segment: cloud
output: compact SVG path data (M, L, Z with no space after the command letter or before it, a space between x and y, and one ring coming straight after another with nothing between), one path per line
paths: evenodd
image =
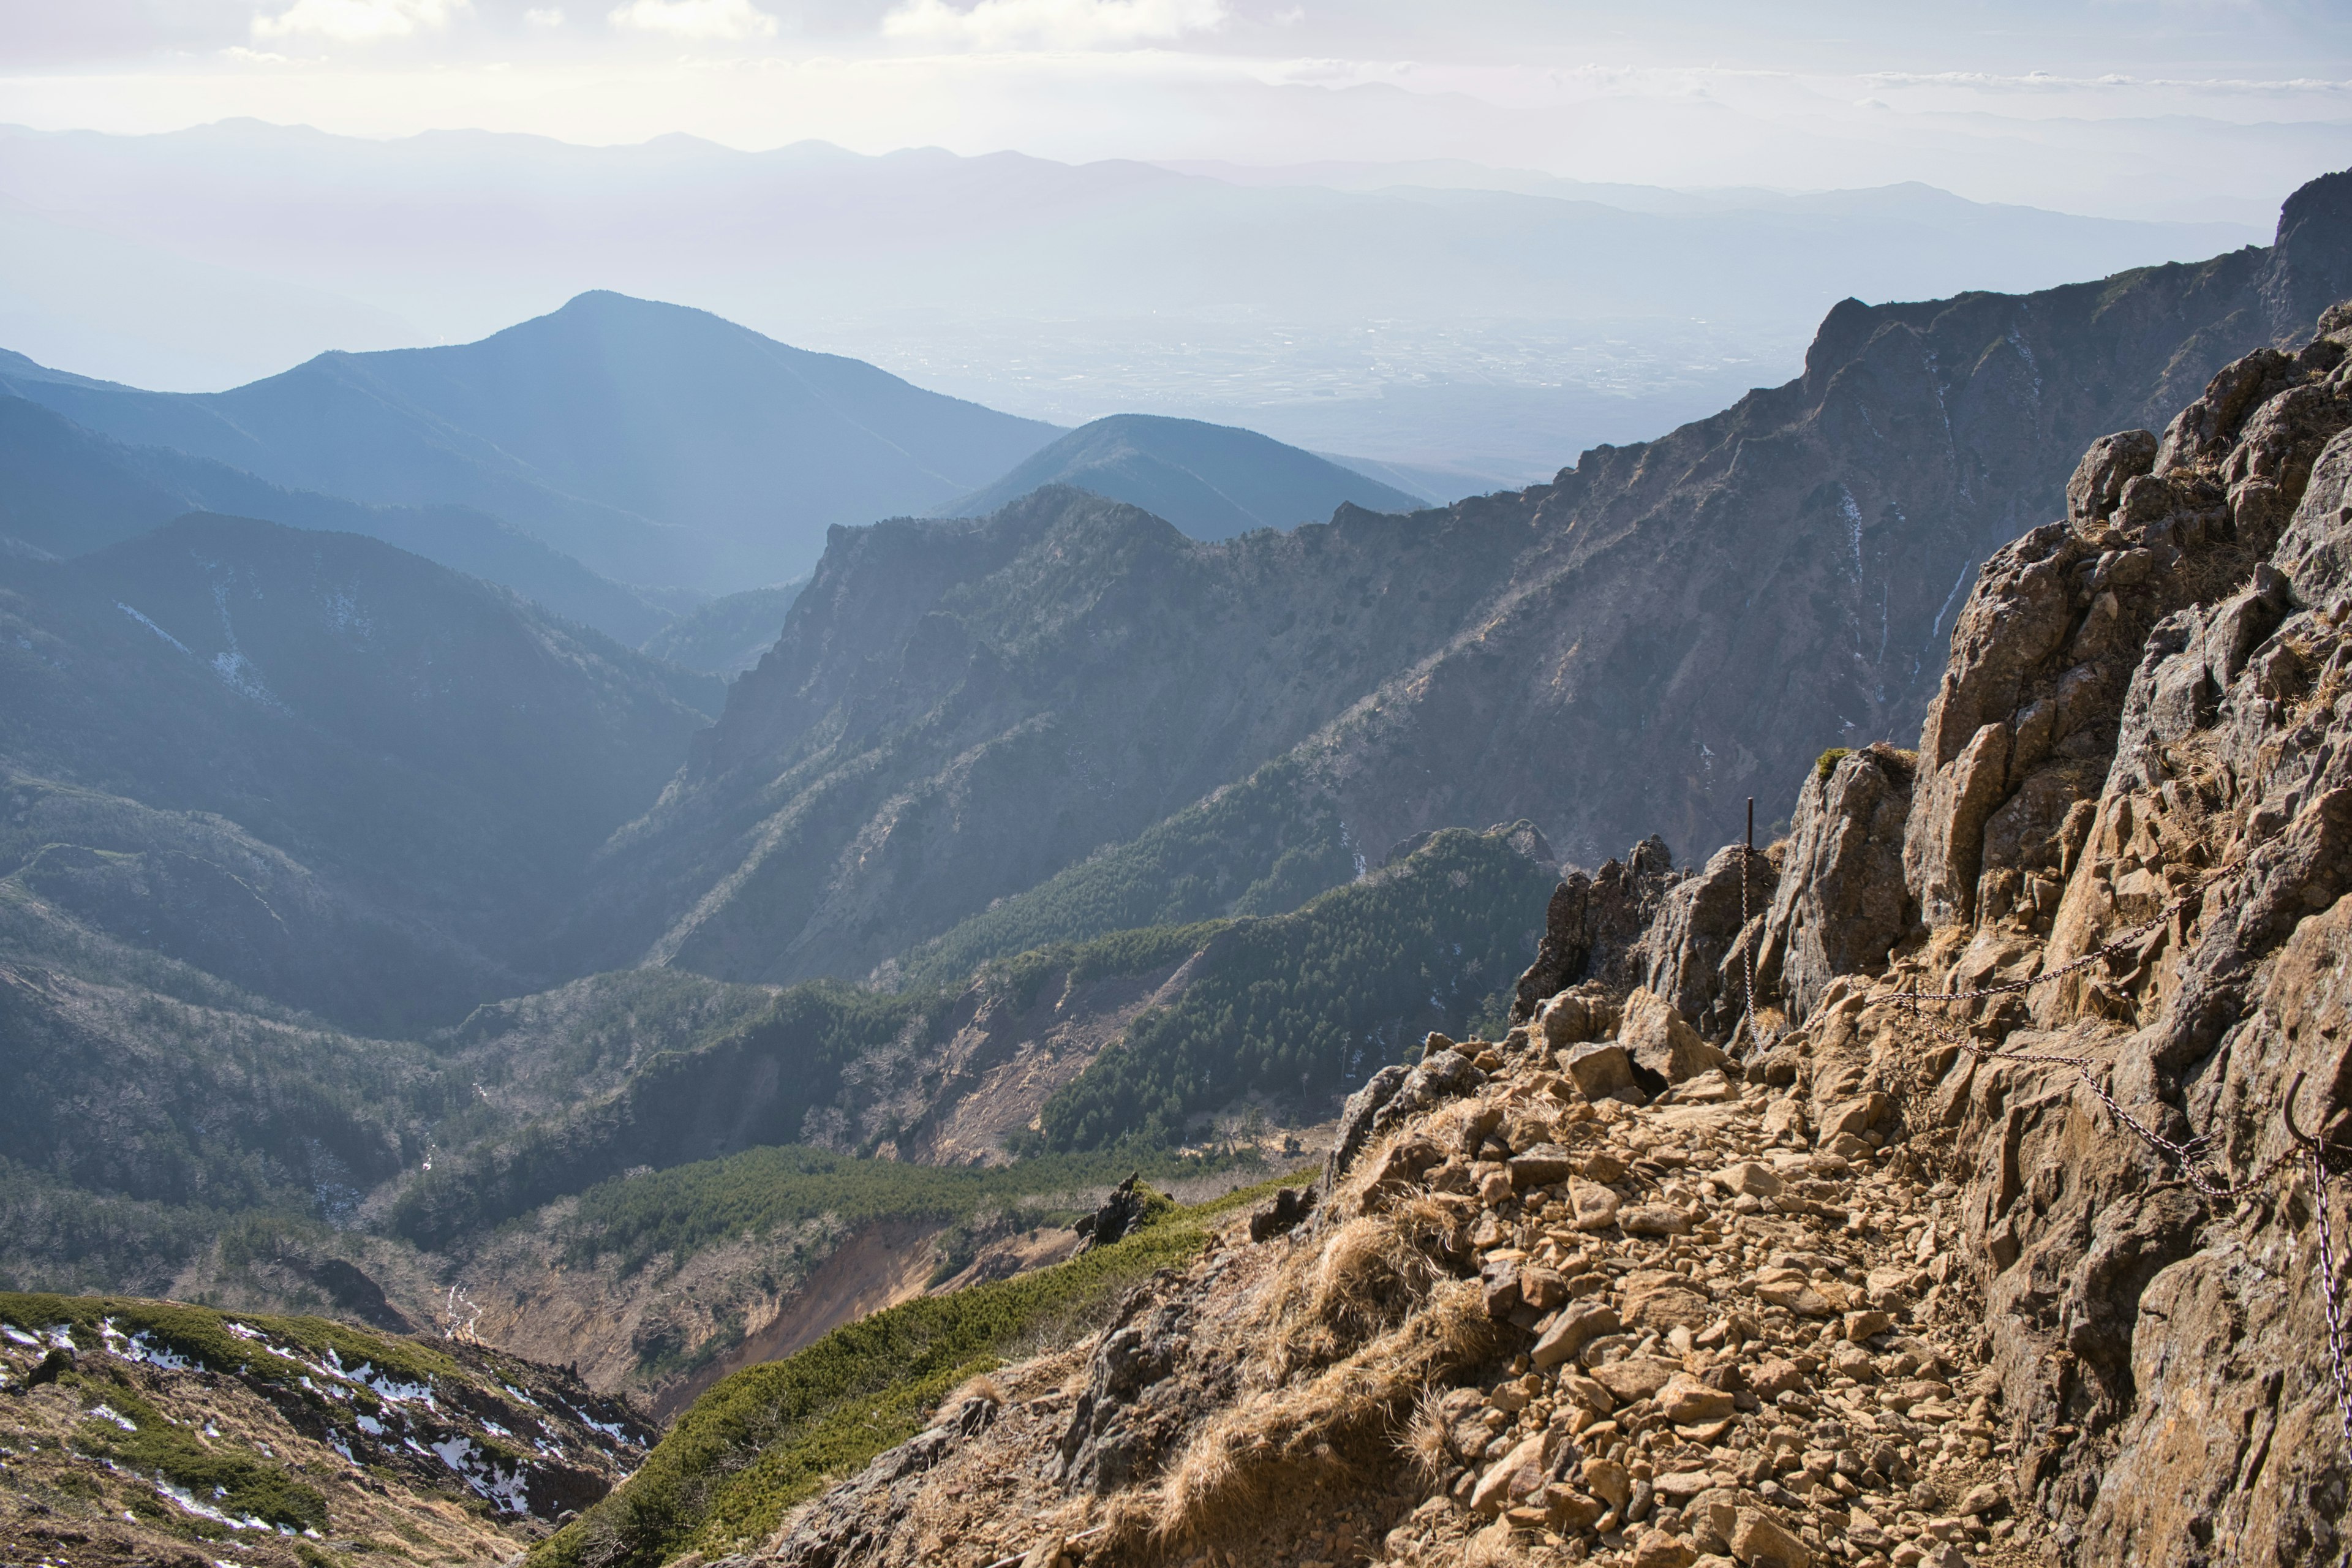
M297 0L276 16L256 14L250 27L256 38L281 37L306 34L350 41L369 41L410 36L421 28L443 28L455 13L467 7L471 0Z
M1099 48L1168 38L1219 26L1227 16L1223 0L982 0L961 11L940 0L906 0L882 19L884 36L933 43L993 48L1023 47L1072 49Z
M775 36L779 26L773 16L754 7L750 0L631 0L610 12L610 20L615 26L688 38L732 39Z
M564 21L564 15L560 7L550 6L525 10L525 22L534 26L551 28L562 26Z

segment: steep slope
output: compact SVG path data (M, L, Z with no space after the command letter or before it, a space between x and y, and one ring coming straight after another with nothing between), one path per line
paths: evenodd
M772 651L730 687L726 712L655 811L614 838L599 868L602 891L582 923L601 965L651 958L726 979L784 981L817 974L859 975L908 946L1183 807L1311 734L1383 675L1401 670L1451 635L1528 540L1523 521L1500 513L1413 519L1345 510L1332 523L1205 544L1133 508L1055 487L977 522L900 521L837 532ZM1294 829L1265 837L1276 858L1319 816L1310 791L1294 791L1286 809Z
M2352 909L2352 300L2321 315L2317 338L2232 361L2165 430L2113 432L2091 445L2065 489L2066 513L1995 552L1958 617L1916 751L1832 749L1801 788L1790 838L1676 877L1643 849L1553 892L1543 944L1500 1041L1431 1039L1418 1066L1382 1072L1349 1101L1320 1183L1262 1206L1127 1296L1098 1331L998 1365L1003 1338L939 1342L904 1311L715 1387L625 1486L540 1550L538 1563L659 1563L689 1548L740 1564L1370 1563L1812 1568L1819 1563L2209 1567L2344 1562L2352 1429L2340 1237L2352 1106L2342 981ZM887 1337L924 1353L850 1384L822 1376Z
M1348 510L1328 524L1206 547L1148 534L1128 511L1039 494L982 525L899 523L837 534L774 654L731 689L727 712L661 807L618 839L604 866L616 931L607 952L740 979L857 973L1282 758L1293 765L1248 865L1208 855L1124 857L1147 880L1102 904L1209 914L1177 890L1207 870L1238 895L1303 843L1327 876L1332 838L1363 855L1437 827L1530 819L1568 858L1587 863L1655 827L1683 846L1723 837L1745 796L1786 797L1827 739L1849 745L1907 731L1935 692L1937 652L1981 555L2034 515L2059 509L2074 455L2104 430L2168 419L2224 361L2263 343L2299 338L2324 302L2352 285L2352 175L2328 175L2287 204L2274 247L2031 295L1833 310L1800 379L1643 447L1595 449L1551 484L1391 520Z
M1129 414L1097 420L1043 447L998 480L936 510L942 516L985 516L1047 484L1064 484L1137 506L1172 523L1192 538L1214 541L1261 527L1285 527L1323 520L1344 502L1377 511L1419 510L1418 499L1336 463L1247 430L1189 420Z
M456 1562L494 1560L543 1537L559 1519L593 1504L639 1462L654 1434L627 1405L594 1394L567 1372L486 1350L462 1336L425 1342L315 1319L230 1315L177 1303L116 1298L0 1294L0 1361L9 1389L11 1460L0 1483L0 1548L18 1560L77 1565L113 1561L201 1565L224 1552L257 1568L303 1568L365 1553Z
M641 643L671 618L664 610L498 518L459 506L373 507L309 491L286 489L225 465L162 447L131 447L79 427L47 408L14 397L0 399L0 532L61 557L76 555L135 536L193 510L255 517L292 527L367 534L457 570L507 586L553 611L630 644Z
M388 505L467 504L505 518L622 582L688 585L723 594L806 570L828 526L931 506L999 473L1056 435L1054 427L923 391L861 362L793 349L704 312L596 292L471 345L323 356L278 376L215 395L160 395L0 365L0 387L121 439L212 458L283 484Z
M2352 174L2308 184L2283 210L2276 247L2021 297L1975 295L1918 305L1842 305L1824 321L1801 378L1650 444L1598 450L1511 503L1538 541L1446 649L1381 689L1305 752L1370 842L1446 823L1529 816L1570 859L1589 862L1648 830L1686 846L1727 837L1745 795L1786 799L1822 745L1907 735L1935 693L1940 647L1979 560L2035 517L2057 514L2076 454L2105 430L2166 423L2225 362L2264 343L2300 341L2321 308L2352 288ZM1429 768L1427 758L1478 757L1476 767Z
M0 561L1 755L9 775L6 873L42 909L195 962L236 983L371 1028L400 1028L520 989L543 961L536 943L598 840L656 795L702 718L676 695L703 679L655 665L594 634L552 621L499 590L370 539L199 515L69 562Z

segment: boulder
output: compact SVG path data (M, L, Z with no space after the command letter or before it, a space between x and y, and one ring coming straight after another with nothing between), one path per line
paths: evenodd
M2066 487L2068 521L2079 530L2105 522L2121 500L2126 482L2151 472L2158 451L2158 439L2151 430L2135 429L2098 437L2084 454Z
M1637 946L1667 891L1679 880L1664 841L1654 836L1633 847L1623 863L1612 859L1591 875L1574 870L1555 888L1547 910L1545 929L1535 961L1517 982L1511 1022L1528 1023L1540 1003L1583 981L1592 980L1619 995L1639 982L1644 961Z
M1760 1509L1744 1508L1737 1510L1729 1542L1735 1559L1746 1568L1811 1568L1813 1554L1801 1539L1780 1521Z
M1778 873L1767 853L1734 845L1717 851L1703 869L1675 884L1663 898L1657 916L1642 941L1643 986L1690 1020L1703 1021L1709 1035L1718 1037L1727 1035L1745 1009L1744 973L1738 957L1744 920L1752 925L1765 916L1775 896Z
M1615 1042L1593 1042L1574 1047L1561 1060L1561 1068L1587 1100L1597 1100L1613 1096L1634 1086L1632 1060L1624 1046Z
M1621 1331L1622 1325L1615 1310L1604 1302L1591 1300L1571 1303L1558 1313L1529 1352L1530 1363L1538 1369L1547 1369L1573 1360L1592 1339Z
M1654 1357L1635 1356L1591 1369L1591 1375L1622 1404L1648 1398L1660 1392L1681 1369L1677 1363Z
M1705 1042L1675 1005L1645 988L1634 991L1627 999L1618 1038L1634 1065L1677 1085L1726 1064L1728 1059L1721 1051Z
M1883 743L1849 752L1824 773L1819 767L1807 774L1799 796L1781 875L1757 944L1757 983L1760 993L1777 996L1792 1022L1810 1018L1833 978L1876 970L1915 920L1903 867L1904 838L1916 774L1916 759Z
M1574 1216L1572 1224L1580 1231L1593 1232L1609 1228L1617 1223L1622 1202L1618 1194L1606 1185L1580 1179L1570 1183L1570 1199Z

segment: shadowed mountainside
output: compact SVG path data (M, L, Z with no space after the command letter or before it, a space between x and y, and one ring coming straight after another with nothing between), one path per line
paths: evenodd
M1259 836L1261 860L1219 869L1236 895L1310 837L1364 852L1434 828L1528 818L1570 859L1589 863L1656 826L1683 845L1724 837L1744 796L1786 795L1825 743L1857 744L1916 726L1935 689L1937 651L1982 555L2036 519L2058 512L2076 454L2106 430L2166 421L2221 363L2258 345L2302 338L2324 303L2352 289L2352 174L2306 185L2283 210L2277 245L2043 292L1833 310L1800 378L1649 444L1592 450L1550 484L1396 518L1342 509L1331 523L1202 545L1132 510L1049 489L982 522L906 521L838 531L775 650L730 690L727 710L657 810L617 837L602 864L596 952L746 980L856 973L1128 839L1279 757L1297 764L1269 814L1297 827ZM1121 903L1208 914L1171 891L1204 864L1183 855L1137 869L1157 884ZM1316 858L1342 876L1349 854Z
M578 871L597 842L658 793L716 684L546 616L502 591L367 538L194 515L68 563L0 557L0 758L11 796L5 874L39 902L258 992L372 1027L395 1027L515 990L540 964L536 938L576 889Z
M134 537L191 511L256 517L294 528L367 534L457 570L506 586L559 614L632 644L642 643L670 620L669 613L497 517L464 506L373 507L310 491L287 489L221 463L162 447L132 447L76 426L59 414L21 398L0 397L0 532L57 556L74 556Z

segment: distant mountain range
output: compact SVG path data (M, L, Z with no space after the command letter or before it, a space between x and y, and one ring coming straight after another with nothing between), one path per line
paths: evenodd
M605 851L599 963L644 958L740 981L856 973L930 938L985 957L950 931L965 920L1063 941L1096 933L1070 910L1195 919L1221 913L1281 861L1340 880L1349 859L1435 827L1530 820L1568 857L1589 865L1654 829L1687 855L1728 839L1746 795L1784 799L1822 749L1906 734L1923 714L1953 611L1983 555L2036 519L2063 514L2064 481L2087 442L2116 428L2163 425L2220 366L2261 344L2306 335L2323 306L2352 292L2352 174L2314 181L2286 205L2275 247L2021 297L1979 294L1916 305L1842 304L1822 322L1802 377L1650 443L1591 451L1550 484L1394 518L1347 509L1329 524L1201 544L1139 510L1046 489L982 521L901 521L837 533L770 658L730 689L726 711L660 805ZM1061 913L1018 924L1007 913L1024 899L1047 899ZM1097 864L1129 884L1117 898L1085 891ZM1223 830L1172 829L1203 813Z
M64 558L120 542L194 510L268 519L291 527L368 534L476 576L503 584L559 614L636 645L671 621L669 610L591 570L508 521L463 505L372 506L315 492L286 489L225 464L160 447L131 447L83 428L51 409L16 397L0 396L0 534ZM26 377L26 361L0 350L0 376Z
M1922 184L1808 195L1586 184L1456 163L1194 169L911 149L869 157L815 142L750 153L681 135L606 148L461 130L380 142L247 120L143 137L0 129L0 193L25 218L0 253L0 340L39 359L142 384L215 389L283 367L304 334L314 350L382 346L386 318L407 323L409 343L469 341L593 288L693 304L785 341L856 355L938 390L1066 426L1121 409L1240 425L1304 447L1465 471L1473 479L1440 499L1538 478L1586 446L1644 438L1790 374L1813 324L1837 299L1920 300L1972 289L2030 290L2261 241L2252 225L2123 222L1970 201ZM123 310L100 275L157 300L210 301L213 320L252 323L245 340L173 310ZM970 478L917 510L987 483L1009 460ZM281 311L257 305L289 283L303 290ZM2316 152L2325 126L2294 132Z
M1253 529L1325 521L1343 503L1380 511L1411 511L1424 504L1421 499L1329 460L1244 429L1144 415L1118 415L1092 422L1044 447L992 484L937 510L941 516L984 517L1046 485L1066 485L1142 508L1199 540L1219 541Z
M149 393L15 362L0 367L0 387L120 440L212 459L280 484L383 505L464 504L500 516L615 581L723 593L806 569L830 526L929 508L992 479L1058 435L1053 427L923 391L862 363L793 349L704 313L598 292L476 343L444 348L322 355L280 375L216 395Z

